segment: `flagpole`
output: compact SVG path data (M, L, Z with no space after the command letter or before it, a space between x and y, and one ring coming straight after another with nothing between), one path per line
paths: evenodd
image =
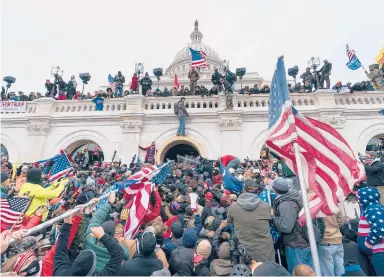
M306 221L307 231L308 229L308 235L313 263L316 276L321 276L321 273L319 259L315 237L313 226L309 205L307 193L307 189L305 185L304 178L303 170L301 162L299 146L297 142L293 142L296 163L298 175L298 179L302 193L303 202Z
M30 236L54 224L76 213L80 211L80 206L82 205L79 205L68 211L60 215L42 223L30 229L28 229L24 236L25 237ZM95 199L98 201L108 197L112 192L116 192L118 190L114 190L105 195L103 195ZM84 205L83 206L84 209L94 204L95 200L91 201ZM11 238L10 243L11 244L15 243L16 241L15 239Z

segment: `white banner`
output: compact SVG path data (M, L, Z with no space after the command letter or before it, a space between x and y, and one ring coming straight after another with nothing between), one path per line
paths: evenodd
M4 112L21 113L25 113L26 109L26 102L24 101L0 101L0 112Z

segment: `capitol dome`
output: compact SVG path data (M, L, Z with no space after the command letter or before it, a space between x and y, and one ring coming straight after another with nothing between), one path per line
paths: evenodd
M196 20L194 24L195 27L193 31L190 36L192 42L187 46L181 49L176 55L172 63L168 67L165 72L165 76L174 76L175 73L180 77L186 76L190 70L191 64L191 54L189 48L196 50L203 51L206 53L206 57L208 65L206 68L201 68L200 71L202 73L213 73L215 67L221 69L223 66L223 62L220 58L217 52L207 45L202 43L203 34L199 31L198 26L198 21Z

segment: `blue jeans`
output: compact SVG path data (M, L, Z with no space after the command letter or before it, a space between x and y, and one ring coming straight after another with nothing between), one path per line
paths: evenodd
M321 272L323 276L340 276L345 273L344 266L344 250L342 244L335 244L333 245L322 245L318 246L319 257Z
M178 127L176 135L180 135L185 136L185 116L181 116L177 117L179 118L179 127Z
M291 275L292 273L294 268L299 264L304 264L309 266L313 269L313 264L311 251L309 247L307 248L299 248L285 247L288 270Z
M123 92L123 86L118 86L118 84L115 88L115 91L114 96L117 97L121 97Z
M374 268L375 272L377 276L384 276L384 252L379 252L381 253L377 253L373 254L372 259L371 261Z

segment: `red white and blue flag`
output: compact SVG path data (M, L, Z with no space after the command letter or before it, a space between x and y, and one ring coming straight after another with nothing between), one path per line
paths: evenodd
M270 150L280 156L290 169L298 175L293 143L297 143L300 151L300 161L303 169L304 181L307 188L311 188L315 195L309 201L310 211L312 218L335 214L339 212L338 204L343 201L348 194L352 191L354 184L362 180L365 176L365 172L363 164L355 156L352 150L346 141L335 129L328 125L313 119L305 117L292 107L292 103L289 96L283 57L279 57L271 86L271 91L269 105L269 134L266 144ZM303 211L301 211L299 220L300 224L305 224L305 216Z
M28 206L30 202L29 198L16 197L8 199L2 198L0 204L0 216L1 230L5 230L11 228L15 230L19 229L22 225L24 212Z
M203 51L194 50L191 48L189 48L191 53L192 61L191 67L194 68L203 68L207 66L206 53Z
M349 69L354 70L359 69L361 67L361 63L357 57L354 50L351 50L349 47L349 45L346 45L346 50L348 58L348 63L346 64Z
M58 179L67 175L68 178L69 174L73 171L73 169L72 165L66 153L64 151L52 159L54 163L49 173L49 180L54 181Z
M116 87L114 79L112 75L110 73L108 76L109 87L113 90L111 91L115 91L115 87Z

